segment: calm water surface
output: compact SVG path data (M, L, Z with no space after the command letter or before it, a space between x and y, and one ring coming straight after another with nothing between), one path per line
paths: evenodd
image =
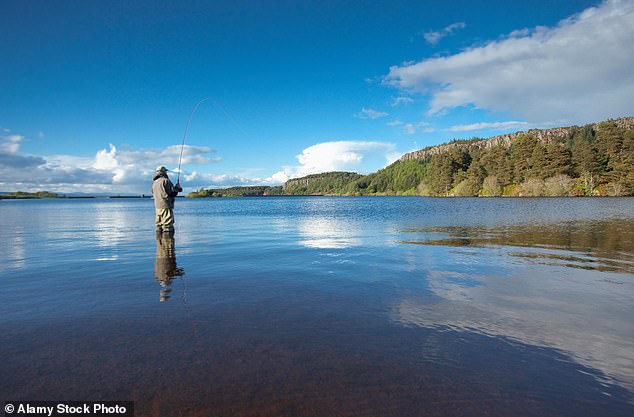
M152 200L117 199L0 201L0 218L4 247L0 252L1 320L0 400L135 400L137 416L480 416L634 416L634 199L447 199L369 198L266 198L177 200L175 236L154 234Z

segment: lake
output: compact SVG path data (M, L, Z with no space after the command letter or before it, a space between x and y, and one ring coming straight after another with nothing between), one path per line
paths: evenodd
M0 200L0 224L6 244L0 254L2 361L0 365L0 400L133 400L137 416L634 416L634 198L441 199L409 197L258 198L180 199L176 202L176 234L155 234L153 201L145 199Z

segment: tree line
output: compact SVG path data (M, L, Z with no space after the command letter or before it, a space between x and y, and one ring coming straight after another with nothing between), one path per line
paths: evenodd
M415 195L440 196L634 196L634 131L609 120L598 124L570 128L566 136L556 139L540 140L529 133L516 136L510 143L481 147L482 139L454 141L450 147L443 147L443 151L427 156L423 159L400 160L376 172L365 176L347 172L333 172L313 175L288 181L283 187L235 187L231 189L201 190L189 196L210 196L229 195L242 189L262 195Z
M398 161L383 169L352 182L343 190L342 194L364 195L373 194L398 195L461 196L593 196L597 195L614 196L634 195L634 131L620 127L611 120L595 126L590 125L570 129L569 134L559 139L541 141L528 134L518 136L507 146L501 144L482 149L473 145L482 140L457 141L455 146L420 160Z
M206 189L200 189L190 193L186 196L192 198L217 197L260 197L270 195L281 195L282 187L280 186L276 187L264 186L235 186L237 187Z
M66 197L62 194L59 194L47 191L28 192L20 191L15 192L11 193L0 194L0 199L34 199L57 198L62 198Z

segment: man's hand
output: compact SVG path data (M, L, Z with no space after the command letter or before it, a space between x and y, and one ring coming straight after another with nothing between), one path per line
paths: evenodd
M181 183L177 183L175 187L176 191L178 192L182 192L183 190L180 184Z

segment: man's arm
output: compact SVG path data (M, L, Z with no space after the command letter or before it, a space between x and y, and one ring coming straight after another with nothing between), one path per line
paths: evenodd
M182 187L177 183L176 187L172 184L171 180L167 180L165 183L165 190L168 196L175 197L177 196L180 191L182 191Z

